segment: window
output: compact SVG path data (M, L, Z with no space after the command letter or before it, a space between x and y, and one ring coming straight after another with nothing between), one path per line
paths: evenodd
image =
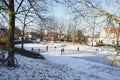
M115 44L115 40L112 40L112 44Z

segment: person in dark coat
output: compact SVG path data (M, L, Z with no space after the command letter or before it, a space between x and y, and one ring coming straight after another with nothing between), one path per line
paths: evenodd
M64 51L64 47L62 50L61 48L61 55L63 55Z
M79 47L77 47L78 52L79 51Z
M48 51L48 46L46 46L46 51Z
M54 47L55 49L56 51L56 46Z

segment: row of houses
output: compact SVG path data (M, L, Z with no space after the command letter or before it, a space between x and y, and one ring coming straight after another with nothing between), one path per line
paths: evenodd
M95 43L92 43L96 45L96 43L101 43L99 42L106 44L112 45L116 45L117 38L117 34L120 33L119 30L119 28L109 27L106 27L102 28L99 34L95 35L93 39L94 41L93 42ZM60 40L65 40L66 37L65 34L55 33L56 32L51 32L46 35L44 37L45 40L57 41ZM88 36L88 41L91 42L92 42L92 37ZM29 34L29 36L33 37L34 35ZM120 43L120 38L119 41Z
M61 40L59 41L64 41L65 37L65 35L61 33L62 34L54 32L51 32L49 33L45 35L46 34L41 35L38 33L33 33L35 34L31 33L28 33L24 36L27 37L29 39L41 41L41 40L45 40L56 41Z
M102 28L99 34L100 35L95 35L93 38L94 41L93 42L96 43L102 42L102 43L106 44L115 45L117 40L117 34L120 33L119 30L119 28L109 27L105 27L103 28ZM59 33L55 32L51 32L45 35L46 34L41 34L38 32L33 32L31 33L27 33L25 36L26 39L36 40L40 41L43 40L58 41L64 41L66 39L66 35L64 34ZM5 34L5 36L7 31L9 31L3 28L0 28L0 37L4 36L1 34ZM88 36L88 41L91 42L92 42L92 41L92 37ZM21 38L20 36L19 38ZM120 42L120 39L119 40Z
M39 40L37 41L45 40L56 41L61 40L62 42L65 38L65 35L61 33L53 32L51 32L45 35L44 33L38 32L29 32L31 33L26 33L24 37L24 39L29 40ZM0 39L4 37L7 37L8 35L8 29L3 27L4 28L0 28ZM22 31L18 28L15 28L15 40L19 39L20 41L21 39Z

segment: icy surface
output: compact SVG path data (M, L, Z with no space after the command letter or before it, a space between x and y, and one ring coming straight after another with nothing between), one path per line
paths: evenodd
M19 55L15 55L19 63L19 67L17 69L11 70L10 70L5 67L1 65L0 68L0 80L120 80L120 68L111 66L110 67L109 62L107 59L108 56L114 56L116 53L114 49L113 48L103 47L94 47L86 46L75 44L57 44L59 43L54 44L50 44L44 45L31 43L29 44L25 44L24 47L27 50L31 50L32 48L37 52L38 49L42 50L41 51L40 53L44 56L46 60L34 59L26 57ZM62 56L61 53L61 49L63 49L64 47L65 52L62 53ZM48 46L48 51L46 51L46 46ZM17 45L15 46L19 47L22 45ZM77 49L79 46L79 52ZM56 49L55 47L56 45Z

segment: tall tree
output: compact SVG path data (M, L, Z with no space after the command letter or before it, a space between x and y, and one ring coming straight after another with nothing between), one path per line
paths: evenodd
M81 44L83 40L83 36L84 38L83 33L81 30L78 30L77 33L78 42Z
M60 22L58 26L59 39L60 42L62 38L62 34L65 33L65 22Z
M43 1L44 3L43 5L47 3L43 0L0 0L0 12L4 12L4 14L8 14L8 28L9 34L8 49L8 54L9 52L8 56L7 60L8 58L8 66L15 66L14 57L14 40L15 28L15 24L16 18L18 14L22 14L24 12L29 10L27 9L25 9L29 6L33 7L32 8L32 12L33 11L31 14L33 13L37 15L38 17L42 19L42 17L39 13L41 10L42 6L39 5L42 4Z
M9 52L8 57L9 61L8 59L8 66L15 66L14 59L14 38L15 24L15 16L18 11L18 10L22 4L24 0L21 0L21 1L16 10L15 9L14 0L1 0L2 5L0 5L0 10L1 10L7 13L9 17L9 22L8 26L9 30L9 35L8 48L8 52Z

